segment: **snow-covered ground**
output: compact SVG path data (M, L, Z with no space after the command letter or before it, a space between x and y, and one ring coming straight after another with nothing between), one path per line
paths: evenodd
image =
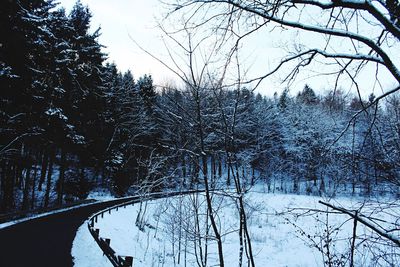
M276 194L269 194L254 191L246 195L248 220L256 266L324 266L323 262L328 260L335 262L335 266L348 265L353 226L354 222L345 215L322 213L308 210L327 210L317 201L322 200L348 208L357 207L362 199L338 198L332 200L311 196ZM196 266L195 250L199 259L200 254L193 207L198 206L200 218L200 235L206 237L206 230L202 226L206 219L204 196L192 196L168 198L132 205L106 215L94 226L100 229L100 237L111 239L111 246L120 256L134 256L134 266ZM217 220L221 228L225 263L226 266L238 266L239 253L238 220L236 205L232 198L215 194L213 201L217 211ZM76 267L95 266L111 266L91 236L85 223L79 229L73 244L72 253ZM379 262L370 242L362 241L366 236L370 236L370 231L358 224L355 257L355 266L368 266ZM217 247L212 240L208 238L208 257L207 266L218 266ZM394 213L398 215L400 211L397 206L388 211L384 209L379 215L375 205L374 215L378 214L381 219ZM139 229L135 223L140 210L143 215L143 230ZM205 239L202 239L202 254L205 250ZM368 203L364 203L364 211L368 212ZM399 254L398 248L392 248L394 253ZM212 235L212 229L209 230L208 236Z
M74 266L81 267L94 267L92 266L101 267L114 267L111 263L103 253L98 245L91 235L88 229L87 221L81 225L77 232L76 236L74 240L72 249L71 253L74 262Z

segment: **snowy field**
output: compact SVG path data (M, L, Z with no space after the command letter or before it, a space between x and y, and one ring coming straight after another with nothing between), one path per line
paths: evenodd
M326 207L317 202L321 200L350 209L359 206L362 199L346 198L327 199L311 196L276 194L268 194L261 192L251 192L246 195L248 222L256 266L323 266L325 262L331 262L333 266L348 266L349 262L354 220L345 215L321 212L317 210L326 211ZM105 214L104 218L99 220L95 227L100 229L100 237L111 239L111 246L120 256L134 256L134 266L197 266L196 259L205 251L206 236L212 236L212 230L207 231L203 226L206 219L204 196L200 195L169 198L132 205L109 214ZM231 197L214 194L213 203L217 210L218 220L223 238L225 266L238 266L239 251L237 211L235 203ZM374 236L368 229L359 224L357 230L356 248L354 254L355 266L391 266L387 259L398 263L399 248L379 245L378 239L365 240ZM111 266L91 236L85 223L79 229L73 244L72 253L76 267L95 266ZM368 203L364 201L362 213L379 217L381 221L392 220L391 216L398 216L400 212L397 206L378 208L371 199ZM210 237L207 241L207 266L218 266L217 247ZM194 206L198 208L200 231L196 230ZM141 229L135 224L139 213L144 216L139 216ZM200 252L199 235L203 237L200 241L202 248ZM247 265L245 254L243 265Z

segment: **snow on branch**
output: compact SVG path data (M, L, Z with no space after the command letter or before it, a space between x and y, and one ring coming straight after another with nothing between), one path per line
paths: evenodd
M245 11L281 25L306 31L318 33L331 36L343 37L358 41L368 46L379 55L382 59L384 63L387 68L398 82L400 83L400 72L399 70L386 52L377 44L371 39L365 36L345 30L339 29L329 28L321 26L310 25L297 21L292 21L276 16L275 12L270 14L268 11L263 11L248 5L245 5L238 1L216 0L212 1L214 2L227 3L241 10Z
M344 208L338 207L326 202L320 201L319 202L319 203L328 207L334 210L338 211L351 217L369 228L375 232L379 235L391 241L400 247L400 240L398 237L391 235L389 230L384 230L380 229L364 216L360 214L360 213L356 211L352 211Z
M328 40L332 37L337 37L349 40L354 46L354 41L364 45L371 50L360 55L356 46L353 55L334 53L330 54L322 50L316 51L319 54L328 57L345 58L353 60L362 60L373 63L383 64L395 79L400 83L400 71L397 65L397 61L392 56L390 49L391 45L387 46L383 44L390 34L394 37L394 42L397 43L400 39L400 29L398 24L397 13L393 15L393 8L384 3L378 3L368 0L338 0L330 1L308 0L270 1L265 2L255 1L221 0L187 0L178 8L189 7L193 4L198 4L202 7L208 4L225 5L229 7L225 12L228 17L227 21L232 23L234 14L237 14L238 19L242 16L249 17L254 16L262 21L262 24L270 23L274 23L284 27L320 34L327 36ZM310 21L305 21L299 20L305 16L303 8L309 7L311 12L315 7L330 11L333 21L342 21L344 28L340 28L335 22L332 26L325 25L314 20ZM354 15L363 18L375 31L377 26L382 30L382 34L376 39L370 36L371 31L364 34L359 32L358 20L354 22L358 25L354 32L350 29ZM351 16L348 21L335 16L332 12L337 9L341 15L346 8ZM294 9L299 10L297 20L290 16L289 11ZM216 27L221 27L218 23Z
M374 6L370 0L343 0L335 1L324 3L319 1L311 0L292 0L291 2L295 4L299 4L316 6L322 9L333 9L338 7L351 9L358 10L363 10L369 12L373 16L391 33L397 38L400 39L400 29L395 22L391 21L390 18L386 17L379 9Z

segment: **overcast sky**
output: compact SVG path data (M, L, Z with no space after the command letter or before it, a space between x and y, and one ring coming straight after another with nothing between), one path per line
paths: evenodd
M174 74L155 60L138 48L131 39L132 36L140 45L159 57L166 61L168 57L161 39L161 32L157 27L157 22L167 10L165 5L162 5L159 0L116 0L112 1L106 0L80 0L84 5L88 5L93 16L91 23L93 30L100 26L102 35L99 39L100 43L106 46L105 51L109 56L109 61L115 62L121 71L131 70L136 79L145 74L152 74L156 84L162 84L171 82L180 80ZM252 73L257 76L263 74L267 66L274 66L275 60L271 56L279 54L273 44L265 40L258 40L256 36L248 47L247 53L244 57L246 62L252 69ZM268 82L261 87L261 93L272 96L275 91L280 91L278 79ZM65 7L68 14L77 0L59 0L60 4ZM302 88L306 82L300 81L298 86Z
M163 59L168 58L166 50L161 39L161 33L157 26L157 18L161 18L166 11L166 6L160 4L159 0L80 0L84 5L88 5L93 15L91 24L93 29L101 28L100 44L107 46L104 51L108 53L109 61L115 62L121 71L131 70L136 79L145 74L151 74L156 84L165 84L178 79L173 73L152 58L135 45L131 38L135 39L139 44L158 57ZM260 31L247 41L242 59L250 76L260 76L278 64L284 54L282 44L286 42L290 44L293 39L286 38L280 33L264 31ZM315 73L302 74L291 89L292 93L302 89L306 83L319 92L331 90L334 83L334 77L318 76L313 78L319 69L315 67ZM279 77L275 77L264 82L257 91L270 96L276 91L281 92L284 87L280 83ZM77 0L59 0L60 4L65 7L68 13ZM371 88L371 71L366 70L366 79L361 80L366 84L361 84L362 88ZM393 82L389 79L384 86L390 88ZM372 91L363 90L365 97ZM308 40L318 40L307 36ZM382 92L374 92L379 95Z
M156 28L156 21L155 16L161 16L162 10L160 3L156 0L117 0L113 1L107 0L80 0L84 5L88 5L93 15L91 23L93 30L100 26L102 35L99 39L100 43L106 46L105 51L109 56L109 61L114 61L122 72L130 69L136 78L146 74L152 74L157 83L164 82L172 79L173 75L160 64L140 50L133 42L130 37L131 36L145 48L155 52L159 51L163 45L159 37L160 33ZM76 0L59 0L60 4L65 7L68 13L76 2Z

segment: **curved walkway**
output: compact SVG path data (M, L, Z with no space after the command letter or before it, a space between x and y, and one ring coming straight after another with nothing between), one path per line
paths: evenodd
M128 201L135 198L129 198L119 199L106 202L91 204L90 205L30 220L10 226L0 230L0 266L5 267L64 267L71 267L73 264L71 253L72 243L78 228L90 215L102 209Z

